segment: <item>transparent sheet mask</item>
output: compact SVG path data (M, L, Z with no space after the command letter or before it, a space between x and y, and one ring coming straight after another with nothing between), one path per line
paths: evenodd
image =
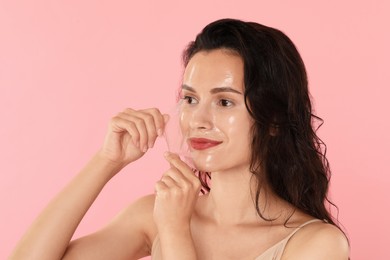
M182 107L183 104L179 101L174 108L169 111L169 119L165 127L164 135L169 153L170 152L178 154L185 163L194 170L197 170L209 172L218 169L226 163L225 159L229 160L229 156L217 156L221 154L213 149L208 149L200 151L191 151L187 142L187 137L182 134L180 123L182 119L187 128L191 121L196 122L199 120L205 120L197 118L200 113L207 117L206 121L210 121L212 128L202 133L201 137L220 140L221 132L216 126L218 120L215 112L211 109L202 109L197 111L193 108L189 111ZM219 118L224 121L232 121L225 118ZM181 111L182 108L186 111ZM179 118L183 116L186 118Z
M164 132L164 136L167 146L168 151L175 154L179 155L182 160L190 167L195 171L196 168L192 159L191 155L186 139L183 135L181 131L180 124L180 101L174 108L169 111L169 119L165 126Z

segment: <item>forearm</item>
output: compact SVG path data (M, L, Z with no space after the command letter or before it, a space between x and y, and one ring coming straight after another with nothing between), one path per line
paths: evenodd
M173 260L177 259L184 260L197 260L196 250L193 241L191 233L189 226L188 228L181 228L180 230L172 231L167 231L159 232L161 246L162 258L165 260Z
M119 168L109 164L100 159L96 154L91 160L73 180L53 199L32 224L18 244L11 255L10 259L61 259L76 229L83 217L98 195L104 186Z

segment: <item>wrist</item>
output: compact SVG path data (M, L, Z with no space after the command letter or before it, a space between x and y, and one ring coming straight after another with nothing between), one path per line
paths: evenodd
M177 225L177 227L175 228L159 230L158 233L160 241L161 247L162 259L184 259L193 260L197 259L197 256L192 236L191 232L190 227L185 226L185 227Z
M93 156L93 157L91 161L91 164L100 168L106 176L110 179L122 169L125 165L121 163L113 161L109 159L102 155L100 151Z
M165 225L162 227L158 227L158 232L160 237L171 238L175 238L182 237L191 236L191 229L189 224L187 225L181 225L177 223L176 223L172 225Z

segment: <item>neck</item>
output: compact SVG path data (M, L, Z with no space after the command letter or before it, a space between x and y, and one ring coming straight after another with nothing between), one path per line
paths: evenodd
M212 172L211 190L206 196L206 209L209 217L210 215L213 221L220 225L234 225L246 223L258 223L263 220L258 214L256 210L256 201L255 201L257 185L257 178L248 170L240 170L242 171L228 172ZM282 214L281 208L286 208L286 203L271 192L265 192L266 186L260 192L259 200L258 202L261 213L266 218L272 219L281 217L284 218L284 214Z
M258 218L255 207L254 201L252 197L255 189L256 178L247 170L241 170L243 171L227 172L213 172L211 184L210 186L211 190L207 196L207 207L210 211L210 216L219 224L228 224L241 223Z

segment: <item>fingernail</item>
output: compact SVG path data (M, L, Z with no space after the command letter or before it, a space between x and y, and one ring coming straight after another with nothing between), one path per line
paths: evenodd
M158 129L157 132L158 136L160 136L161 137L163 133L162 129Z
M144 153L147 152L148 149L145 145L145 148L144 146L142 150Z
M154 144L153 142L149 143L148 146L149 148L153 148Z

